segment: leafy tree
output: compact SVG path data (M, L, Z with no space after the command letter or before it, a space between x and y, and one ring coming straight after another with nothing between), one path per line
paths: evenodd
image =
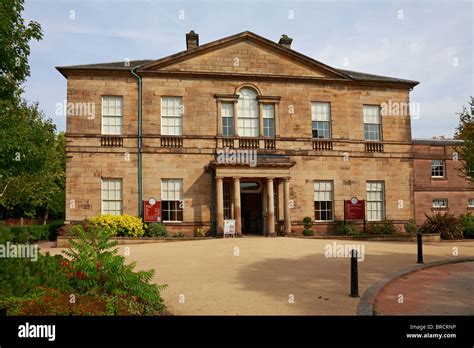
M469 101L470 108L464 106L462 111L458 113L459 117L459 124L456 130L456 138L464 141L463 144L457 147L457 150L463 160L463 166L461 171L463 176L468 176L472 182L474 179L474 99L472 96L470 103Z
M30 68L28 62L28 58L30 53L29 40L41 40L43 37L40 24L34 21L26 23L21 15L24 8L24 0L2 0L0 3L0 101L8 101L19 100L21 92L21 85L30 74Z
M37 215L39 211L44 211L46 218L50 210L57 215L61 215L64 210L65 156L64 151L65 143L64 134L56 135L56 128L50 119L46 118L36 104L30 105L21 97L23 84L30 73L28 61L30 53L29 41L34 40L41 40L43 36L39 23L33 21L26 23L22 16L22 12L24 8L24 0L3 0L0 4L0 207L17 216L30 216Z
M29 215L34 215L36 207L50 208L52 204L52 197L59 191L64 191L64 151L59 144L64 144L64 140L55 136L55 128L50 119L46 119L36 105L28 106L25 101L0 116L0 206L8 210L21 209Z

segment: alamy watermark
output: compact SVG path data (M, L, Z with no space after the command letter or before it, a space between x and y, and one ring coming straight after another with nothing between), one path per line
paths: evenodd
M95 103L91 102L68 102L65 100L61 103L56 103L55 108L55 114L58 116L84 116L91 120L95 118Z
M257 150L241 149L233 149L226 147L226 148L217 150L217 162L221 164L242 164L247 165L247 164L251 167L255 167L257 164Z
M410 116L414 119L419 119L421 111L420 110L420 103L414 102L401 102L389 100L381 104L381 116Z
M341 244L336 242L332 242L334 243L325 245L325 257L330 258L351 258L353 249L357 252L357 257L358 261L364 261L365 255L365 246L362 244Z
M22 244L16 244L8 242L4 244L0 244L0 258L29 258L33 261L37 261L38 257L38 245Z

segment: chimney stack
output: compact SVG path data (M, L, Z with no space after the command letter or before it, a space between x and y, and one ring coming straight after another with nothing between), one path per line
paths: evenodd
M199 46L199 35L194 32L194 30L191 30L190 32L186 34L186 47L188 50L196 47Z
M283 34L280 39L278 43L282 46L288 49L291 49L291 46L293 39L289 37L285 34Z

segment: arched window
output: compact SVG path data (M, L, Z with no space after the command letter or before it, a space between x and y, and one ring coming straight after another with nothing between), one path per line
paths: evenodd
M257 92L251 88L246 87L239 90L238 109L238 132L239 136L252 137L257 137L259 134L259 108L257 100Z

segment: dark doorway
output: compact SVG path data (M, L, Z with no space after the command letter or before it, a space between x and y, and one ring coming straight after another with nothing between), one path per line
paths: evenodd
M261 202L262 202L261 193L241 193L241 209L242 229L242 233L245 234L262 235L261 224L262 222L261 217L262 213Z

